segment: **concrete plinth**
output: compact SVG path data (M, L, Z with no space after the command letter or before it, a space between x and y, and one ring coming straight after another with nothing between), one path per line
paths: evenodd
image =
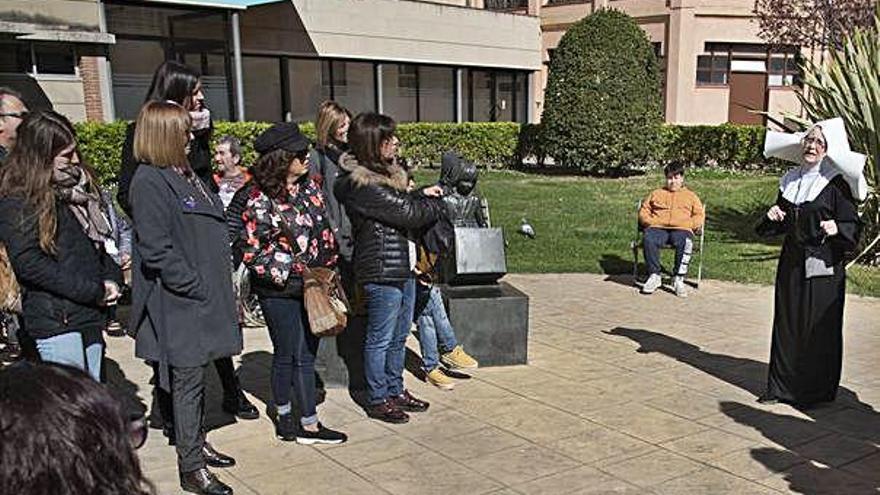
M527 364L529 308L529 299L527 295L508 283L502 282L492 286L442 286L442 292L450 321L455 330L456 338L466 351L478 360L481 367Z

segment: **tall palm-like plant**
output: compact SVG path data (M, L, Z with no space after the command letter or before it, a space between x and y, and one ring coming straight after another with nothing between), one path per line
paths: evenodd
M797 94L810 121L816 121L840 116L845 122L853 150L866 154L868 158L865 173L871 191L863 207L863 218L867 221L865 239L873 239L859 256L873 249L880 240L880 201L878 197L878 180L880 176L880 70L880 12L877 13L872 27L855 29L846 36L841 46L830 48L826 59L821 64L806 59L802 65L804 89Z

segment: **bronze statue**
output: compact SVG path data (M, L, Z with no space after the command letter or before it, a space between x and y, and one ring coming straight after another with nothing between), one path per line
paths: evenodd
M474 192L478 177L477 168L475 164L466 160L457 153L450 151L442 154L441 163L440 185L444 188L443 200L445 202L449 219L455 227L485 228L489 226L487 216L484 210L484 203Z

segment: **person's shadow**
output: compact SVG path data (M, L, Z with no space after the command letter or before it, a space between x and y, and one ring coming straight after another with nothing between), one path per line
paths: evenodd
M104 376L105 382L112 393L122 405L124 413L129 417L134 418L143 417L147 410L147 406L138 394L139 386L128 379L122 369L116 361L110 358L105 356L102 367L102 372Z
M875 493L880 484L880 473L860 468L858 478L834 469L880 453L880 414L870 405L860 401L856 393L845 387L840 386L835 403L823 407L799 410L810 419L778 414L732 401L719 402L719 410L738 423L752 427L773 443L783 446L785 450L768 447L752 449L751 456L773 472L784 474L790 490L807 495ZM617 327L604 333L629 338L640 345L636 353L659 353L686 364L758 396L764 391L768 367L766 363L744 358L704 351L695 345L651 330ZM824 437L828 445L818 445L813 441Z

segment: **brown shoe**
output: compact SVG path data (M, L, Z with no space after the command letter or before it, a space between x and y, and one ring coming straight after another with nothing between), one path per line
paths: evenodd
M427 410L430 404L426 401L418 399L411 395L408 390L404 390L403 393L397 396L389 398L389 402L401 410L411 412L423 412Z
M407 414L399 408L393 405L390 401L386 400L385 402L375 405L370 405L365 408L368 417L390 423L400 424L409 422L409 415Z

